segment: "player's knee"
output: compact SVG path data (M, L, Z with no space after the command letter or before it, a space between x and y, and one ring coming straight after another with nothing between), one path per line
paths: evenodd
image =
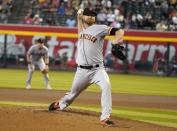
M29 73L33 73L34 71L35 70L31 69L30 68Z
M109 82L105 82L101 88L103 90L110 90L110 83Z

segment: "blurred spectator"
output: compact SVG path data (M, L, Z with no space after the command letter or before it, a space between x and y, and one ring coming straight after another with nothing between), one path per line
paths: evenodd
M159 59L158 57L158 69L157 73L160 74L164 74L166 71L166 62L164 58L160 57Z
M163 8L161 9L168 9L169 6L167 0L163 0L165 1L162 1L161 7Z
M39 0L39 2L40 4L44 2L46 0Z
M33 11L31 7L28 12L29 13L31 18L33 18L35 14L34 15Z
M19 51L20 51L18 55L24 55L25 57L26 53L26 43L24 39L22 39L18 45Z
M60 2L58 1L60 0L53 0L52 3L52 5L58 6Z
M52 4L50 7L50 12L53 13L58 11L57 6L58 5Z
M66 66L68 62L68 58L67 53L64 53L62 57L62 60L63 66Z
M71 4L72 5L67 7L72 7L73 9L78 10L79 8L79 1L77 0L72 0ZM63 0L66 2L64 3L69 3L69 1L67 0Z
M88 0L91 6L91 7L95 7L97 3L97 0Z
M98 13L97 18L98 23L103 24L104 24L107 18L106 13L107 12L106 8L102 8L100 12Z
M0 14L2 11L2 2L0 2Z
M62 63L62 59L59 53L58 52L56 56L54 56L54 61L55 65L60 65Z
M7 10L3 8L2 11L2 13L0 15L0 19L1 23L6 24L8 23L8 11Z
M40 8L40 4L39 0L30 0L31 8L39 9Z
M84 9L84 8L88 7L89 3L88 0L82 0L79 6L80 9Z
M9 14L12 12L13 7L12 0L8 0L7 4L5 6L6 11L7 10Z
M134 12L136 13L132 15L132 21L135 22L139 22L143 20L143 16L140 14L136 12Z
M101 3L103 7L106 7L111 8L112 6L112 2L109 0L102 0Z
M35 15L33 19L33 24L36 25L41 25L41 24L43 20L40 16L40 10L37 10L37 13Z
M127 29L131 29L132 28L132 24L130 23L128 19L125 19L124 28Z
M148 11L145 17L144 27L145 26L146 27L150 27L150 29L153 29L155 26L155 21L152 17L152 16Z
M104 8L106 8L102 6L100 1L97 1L96 3L95 10L99 12L100 12L100 9Z
M40 3L43 11L49 11L50 9L50 0L45 0Z
M69 8L71 7L67 8L66 7L65 15L69 15L72 16L74 15L74 11L73 8Z
M31 14L29 13L25 16L24 20L24 24L33 24L33 18L31 18Z
M68 18L66 21L67 28L68 27L75 27L76 23L76 20L73 18Z
M160 0L155 0L155 3L154 1L153 5L155 8L160 8L161 6L162 1Z
M168 28L167 25L166 21L160 21L160 22L156 24L156 30L159 31L167 31Z
M177 60L175 56L173 56L170 62L170 74L173 73L177 73Z
M118 16L120 11L118 10L120 9L115 8L114 11L115 16L117 17Z
M36 25L41 25L42 20L38 15L34 15L36 16L33 18L33 24Z
M172 22L172 21L168 23L169 25L169 26L168 30L171 31L177 31L177 25L175 26Z
M113 58L111 53L107 53L109 54L105 57L104 61L105 65L105 67L112 68L114 68L114 64L115 66L114 62L114 58Z
M111 23L111 26L117 28L121 28L121 24L117 18L116 21Z
M47 22L47 17L49 21L51 15L57 20L61 19L58 17L63 17L61 25L68 26L68 24L65 24L67 20L68 16L75 15L76 11L80 8L84 8L89 7L95 8L97 14L97 19L98 23L110 25L112 23L114 24L110 26L123 26L123 24L126 28L133 29L150 29L154 30L157 29L159 30L158 26L160 25L160 21L165 20L168 28L164 30L173 31L177 30L177 0L30 0L31 7L29 5L31 11L27 13L24 19L25 23L33 23L29 20L29 13L31 14L31 18L35 21L34 24L41 24L54 25L48 23L54 23L52 22ZM13 5L13 0L4 0L7 2L0 3L0 21L4 23L8 23L8 19L12 11ZM42 14L41 16L40 14L38 19L36 15L37 11L35 10L41 10ZM68 23L72 23L68 18ZM6 8L7 12L2 9ZM57 15L58 13L63 15ZM138 12L134 14L134 12ZM43 20L41 20L44 19L44 23ZM76 21L76 16L75 19Z
M173 23L177 25L177 12L172 18Z
M110 9L108 12L107 17L107 21L109 26L112 22L116 21L115 20L115 15L114 15L112 10Z
M47 19L47 25L50 26L55 26L56 24L55 19L52 17L51 17Z
M124 17L121 12L120 12L116 18L116 20L120 22L121 23L125 22L124 21Z
M64 14L65 12L65 10L64 3L61 3L60 7L58 9L59 14Z

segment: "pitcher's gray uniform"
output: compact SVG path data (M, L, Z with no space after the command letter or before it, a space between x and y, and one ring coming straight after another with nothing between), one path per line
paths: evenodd
M110 27L109 27L105 25L93 25L88 28L83 30L79 35L79 39L77 48L78 52L78 56L77 57L76 62L78 66L72 86L71 92L70 92L66 95L64 97L59 103L60 109L62 110L71 104L74 99L75 98L85 89L90 85L94 83L101 87L102 93L101 99L102 111L101 120L103 120L110 117L110 115L112 104L111 96L110 83L109 78L104 68L103 63L103 49L104 39L107 34ZM80 67L90 66L94 67L90 69L84 69Z
M31 84L31 82L32 74L35 69L35 65L37 65L42 72L45 69L46 65L44 61L44 58L49 57L48 48L45 46L44 46L40 49L39 49L37 44L36 44L32 46L31 46L27 53L29 56L30 54L30 63L29 65L28 63L28 70L27 83L27 87L25 88L29 89ZM48 74L44 74L44 78L47 90L48 89L50 89L51 88L49 82L49 78ZM32 69L30 66L31 63L32 65Z
M79 34L77 50L78 51L78 55L76 61L77 65L78 65L77 69L72 86L71 91L66 94L63 98L52 103L49 107L49 111L53 111L58 109L62 110L64 109L71 104L76 97L85 89L90 85L94 83L101 87L102 93L101 99L102 111L101 119L100 123L105 126L113 126L114 122L109 120L110 118L110 114L112 107L111 93L109 77L104 68L103 61L103 49L104 39L106 35L114 35L114 40L113 38L112 43L113 45L118 43L118 40L122 39L124 32L125 31L103 25L98 25L94 24L95 22L96 12L91 8L86 8L83 10L79 10L78 13L77 17L78 23L78 30Z

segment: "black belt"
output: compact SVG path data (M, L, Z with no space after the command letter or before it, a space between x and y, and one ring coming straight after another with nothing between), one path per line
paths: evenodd
M99 64L95 64L97 65L77 65L77 67L79 67L83 69L91 69L97 67L99 67Z

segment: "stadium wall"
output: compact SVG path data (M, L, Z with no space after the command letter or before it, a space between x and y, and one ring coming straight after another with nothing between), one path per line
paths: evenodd
M18 53L20 50L18 45L21 43L21 40L24 40L26 44L25 45L25 51L27 51L32 44L35 44L35 40L40 37L42 37L46 39L46 43L49 49L49 55L51 56L55 56L59 53L61 57L65 52L68 55L69 61L75 61L75 58L77 54L77 37L78 37L76 28L72 28L50 27L28 26L20 25L0 25L0 56L2 56L4 49L4 34L8 34L7 41L7 54L14 53ZM125 36L123 40L123 41L119 43L125 46L126 42L127 42L128 46L128 50L127 54L128 56L129 70L135 70L134 65L135 61L146 61L153 62L156 57L166 57L167 53L167 43L170 43L170 48L169 59L170 61L174 55L177 59L177 33L173 32L158 32L131 30L126 30L125 32ZM103 54L105 58L110 52L111 46L112 36L107 36L105 39ZM120 69L123 68L123 64L121 60L116 60L116 66L120 68Z

